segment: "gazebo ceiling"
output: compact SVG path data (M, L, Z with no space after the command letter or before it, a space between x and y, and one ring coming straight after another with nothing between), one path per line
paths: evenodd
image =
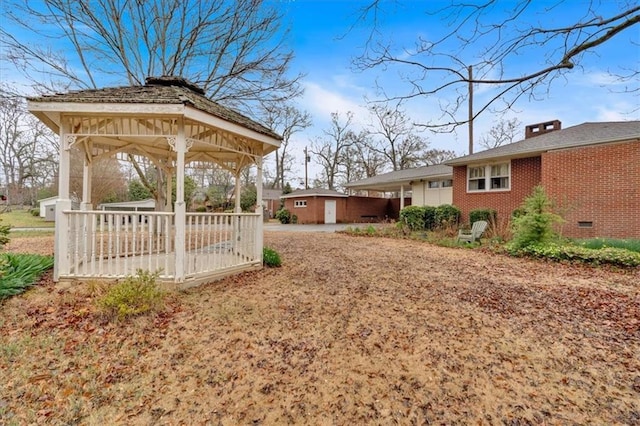
M146 156L157 159L176 159L173 145L182 128L188 149L184 162L215 162L229 169L237 170L278 148L282 137L260 124L230 109L223 107L207 98L202 90L180 77L149 77L144 86L134 86L85 90L28 98L28 109L56 133L64 133L66 145L82 147L92 159L122 153Z

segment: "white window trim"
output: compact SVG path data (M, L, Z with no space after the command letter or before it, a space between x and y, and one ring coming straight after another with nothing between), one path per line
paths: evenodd
M306 208L307 206L307 200L294 200L294 208Z
M468 165L467 167L466 188L468 193L502 192L511 191L512 176L512 172L511 161L506 162L497 162L484 164L474 165ZM509 168L509 172L507 176L501 176L508 178L508 188L503 188L491 189L491 167L501 164L508 164ZM485 173L484 177L485 183L485 189L470 189L470 172L472 168L476 168L479 167L485 167Z

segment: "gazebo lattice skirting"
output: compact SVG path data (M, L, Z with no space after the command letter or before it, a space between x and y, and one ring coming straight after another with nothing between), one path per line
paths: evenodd
M204 96L204 92L183 79L174 77L148 78L146 85L80 91L29 98L28 109L60 136L59 200L56 206L56 226L54 280L88 278L111 279L133 275L140 269L159 274L161 280L182 286L200 283L238 272L262 266L262 157L278 148L281 137L265 127L234 111L220 106ZM123 154L147 157L166 178L166 205L155 212L111 211L93 210L91 197L92 165L101 159ZM185 165L214 163L235 175L235 209L233 213L187 213L184 195ZM251 164L257 167L257 203L255 213L240 213L240 172ZM83 164L82 204L79 211L71 209L70 170L73 149L82 154ZM171 180L176 177L176 201L172 204Z

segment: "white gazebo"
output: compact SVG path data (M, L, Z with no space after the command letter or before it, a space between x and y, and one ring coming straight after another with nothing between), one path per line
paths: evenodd
M148 78L144 86L135 86L75 91L67 93L28 98L28 109L60 137L59 199L56 205L55 252L54 281L92 278L115 279L135 274L138 269L158 272L162 281L183 287L209 281L234 273L262 267L262 207L258 201L255 213L241 213L239 175L244 168L255 164L257 168L257 200L262 200L262 157L280 147L281 137L266 127L232 110L223 107L208 99L201 89L179 77ZM167 176L167 204L158 211L94 210L91 192L92 165L101 159L125 154L146 157ZM236 175L236 204L234 213L187 213L184 197L185 166L195 163L214 163ZM78 150L84 159L82 203L79 210L72 210L69 178L73 150ZM174 210L171 201L171 181L176 178L176 200Z

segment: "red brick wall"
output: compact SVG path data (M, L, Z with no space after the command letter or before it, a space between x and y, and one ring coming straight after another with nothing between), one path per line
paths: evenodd
M383 198L351 196L347 198L343 197L305 197L284 199L284 208L290 211L292 215L297 215L299 224L319 224L324 223L324 204L325 200L336 200L336 223L343 223L377 222L387 219L398 219L400 200L397 198L393 199ZM294 207L294 200L307 200L307 207ZM411 205L411 198L405 198L405 206Z
M548 195L563 209L566 222L561 228L564 236L581 238L600 237L625 238L640 238L640 139L626 143L611 144L570 149L545 153L542 157L542 180ZM578 221L593 222L592 228L578 228Z
M320 224L324 223L325 200L336 200L336 222L341 223L345 222L347 198L343 197L319 197L311 196L309 197L289 198L284 200L284 208L290 211L292 216L296 215L298 219L297 223L302 224ZM294 207L294 200L307 200L307 207Z
M475 209L490 208L496 210L498 215L498 220L505 220L509 219L513 211L521 205L523 201L541 181L541 157L532 157L521 159L515 159L511 161L511 189L507 191L483 192L467 193L467 166L457 166L453 168L453 204L462 210L461 222L465 223L469 221L469 212Z
M355 223L360 222L375 222L384 219L387 213L387 208L389 200L385 198L350 196L347 200L345 218L344 222L351 222Z

